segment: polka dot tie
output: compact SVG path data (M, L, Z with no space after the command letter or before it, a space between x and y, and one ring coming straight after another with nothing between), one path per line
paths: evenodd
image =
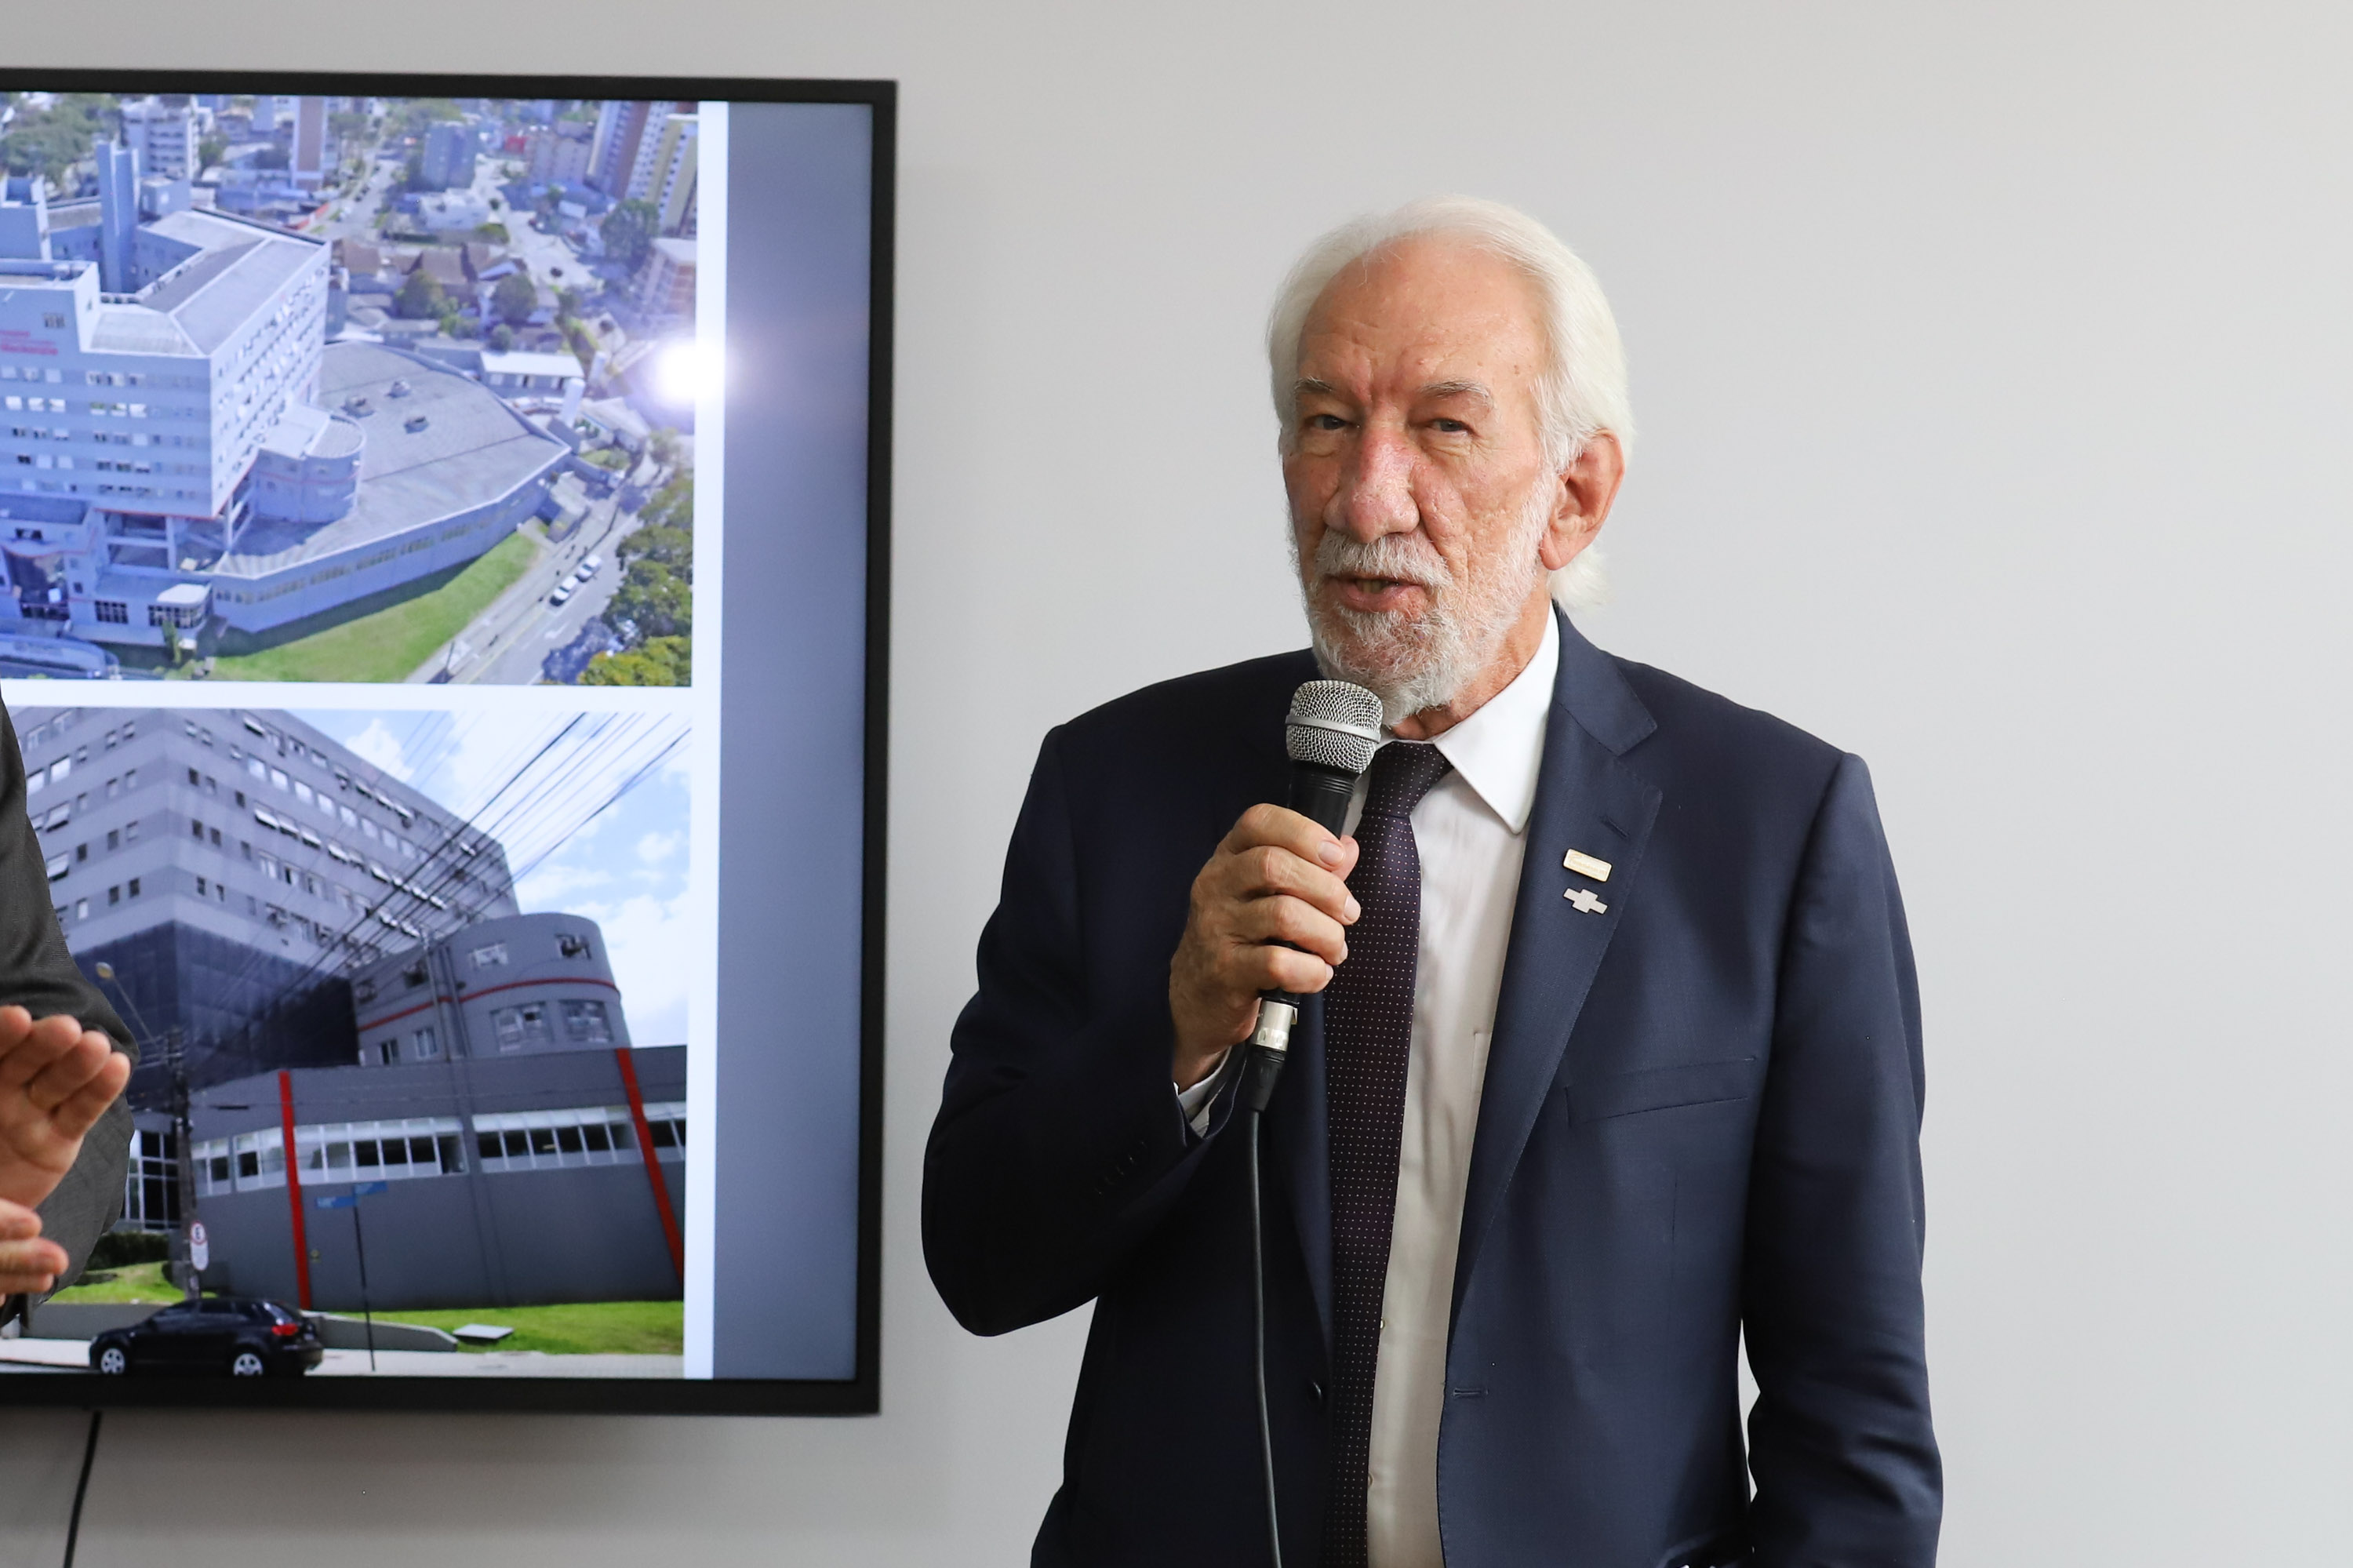
M1418 963L1420 909L1420 868L1409 812L1450 768L1446 758L1430 744L1392 741L1380 749L1372 766L1366 804L1356 832L1361 855L1348 883L1363 910L1347 935L1348 959L1335 969L1324 1001L1334 1298L1334 1360L1330 1406L1332 1465L1321 1562L1323 1568L1362 1568L1366 1562L1366 1502L1370 1432L1386 1275L1390 1248Z

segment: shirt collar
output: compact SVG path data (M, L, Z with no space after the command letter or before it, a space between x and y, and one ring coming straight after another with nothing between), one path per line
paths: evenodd
M1473 791L1516 835L1524 831L1533 810L1543 757L1545 733L1559 662L1560 641L1556 618L1547 613L1542 642L1529 662L1509 684L1472 714L1437 737L1434 744Z

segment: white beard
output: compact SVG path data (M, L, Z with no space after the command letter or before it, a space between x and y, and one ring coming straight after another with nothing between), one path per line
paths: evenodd
M1535 548L1554 501L1549 487L1539 486L1512 532L1491 551L1474 552L1472 567L1460 582L1424 533L1391 534L1366 546L1341 531L1326 529L1317 546L1314 578L1301 574L1314 650L1324 676L1361 685L1381 697L1388 727L1413 714L1450 705L1486 669L1545 572ZM1376 577L1415 583L1429 594L1430 607L1415 619L1396 611L1366 611L1319 603L1311 584L1330 576ZM1296 529L1292 532L1294 566L1298 567Z

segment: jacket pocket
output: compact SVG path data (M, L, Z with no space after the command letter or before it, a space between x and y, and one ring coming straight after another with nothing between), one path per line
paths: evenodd
M1628 1072L1568 1084L1564 1087L1572 1123L1593 1121L1662 1109L1748 1098L1757 1092L1761 1073L1757 1056L1748 1056Z

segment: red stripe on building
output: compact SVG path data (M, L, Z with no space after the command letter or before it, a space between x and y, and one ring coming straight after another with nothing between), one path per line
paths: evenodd
M297 1271L299 1305L306 1312L313 1307L306 1227L297 1158L295 1113L290 1071L279 1071L284 1149L284 1167L290 1208L292 1234Z
M659 1154L651 1139L649 1126L629 1048L617 1048L614 1052L621 1075L639 1147L647 1168L673 1264L682 1285L684 1281L682 1237L670 1202L666 1180L660 1167Z
M613 981L587 977L566 977L550 980L521 980L474 991L454 999L457 1003L510 990L543 985L580 985L599 986L617 991L617 985ZM364 1021L358 1026L363 1033L427 1010L436 1005L434 999L371 1021Z

